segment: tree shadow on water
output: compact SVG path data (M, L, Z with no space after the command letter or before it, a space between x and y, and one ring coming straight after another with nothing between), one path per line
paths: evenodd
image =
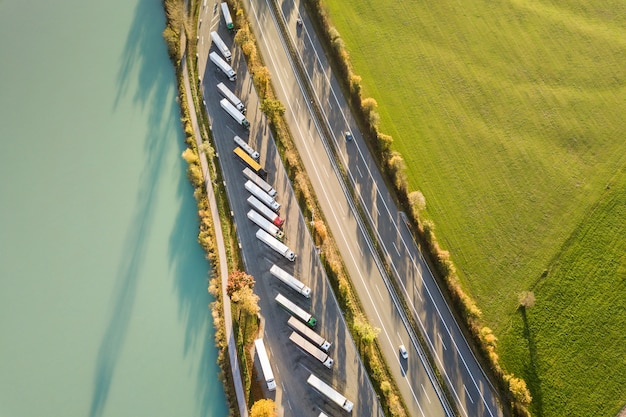
M164 11L160 1L148 0L138 0L132 25L128 34L117 77L118 89L114 104L116 107L120 100L127 95L133 72L137 71L138 88L134 92L133 101L143 107L147 104L151 105L162 106L166 103L161 100L155 104L157 98L164 99L174 86L173 79L173 70L170 65L166 47L161 33L165 27L165 20ZM159 97L161 89L164 94ZM150 113L154 113L153 109L149 109ZM158 97L153 97L154 93Z
M199 416L214 415L217 403L226 404L222 383L217 377L219 370L217 363L217 351L214 340L214 330L209 305L214 299L207 291L209 265L203 250L197 242L198 226L197 208L193 193L193 188L185 176L186 162L179 157L181 174L178 189L180 203L178 215L169 240L170 267L173 272L175 289L179 299L179 318L185 326L184 356L199 350L201 355L197 370L197 382L196 395L199 408L197 412ZM181 153L184 148L182 135L179 141Z
M89 417L98 417L103 414L117 363L125 342L136 295L138 281L144 262L146 246L152 227L158 184L168 142L175 134L176 118L172 105L174 88L173 73L161 35L165 20L160 3L150 0L138 0L132 24L121 59L114 110L120 101L132 92L128 87L136 85L130 77L137 73L136 88L132 101L148 112L144 167L140 177L139 187L132 220L127 231L117 272L112 304L112 312L98 352L94 382L94 389L89 413ZM129 137L129 141L140 139Z

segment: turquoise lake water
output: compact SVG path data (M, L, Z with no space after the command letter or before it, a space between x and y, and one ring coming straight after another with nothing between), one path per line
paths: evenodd
M160 0L89 2L78 0L44 1L0 0L0 317L0 417L187 416L226 416L227 411L223 389L218 374L207 288L208 263L196 241L197 221L192 191L185 176L181 130L175 98L174 73L161 38L164 19Z

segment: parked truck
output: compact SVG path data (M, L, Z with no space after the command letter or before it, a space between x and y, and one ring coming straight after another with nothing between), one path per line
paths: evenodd
M259 160L260 156L259 152L258 152L252 148L249 144L240 137L238 136L234 136L234 142L240 147L252 158L257 161Z
M256 237L271 248L283 256L290 261L295 261L296 255L284 244L275 238L265 231L261 229L259 229L256 234Z
M299 293L309 299L311 295L311 289L305 285L300 281L293 276L276 265L272 265L270 269L270 273L277 278Z
M295 317L301 320L310 327L313 328L317 325L317 319L298 306L281 294L280 293L275 297L275 301L282 307Z
M222 39L216 31L212 31L210 34L211 37L213 42L218 49L222 54L227 61L229 62L231 61L231 57L232 55L229 49Z
M354 404L348 400L340 393L313 374L310 374L309 378L307 379L307 383L329 399L337 404L341 407L346 411L351 412L353 408Z
M257 354L262 370L269 392L276 390L276 384L270 362L262 339L255 339L255 346Z
M221 82L217 84L217 88L219 92L222 96L230 101L235 107L239 111L243 114L247 111L242 101L223 83Z
M259 200L273 210L277 212L280 208L280 204L278 203L271 197L259 187L251 181L249 179L244 185L247 190Z
M303 350L321 362L325 366L330 369L331 369L334 362L332 358L329 357L329 355L321 350L304 338L299 334L295 332L292 332L289 339L297 345Z
M243 114L238 111L227 99L222 99L220 102L221 107L236 121L243 127L247 129L250 127L250 124Z
M270 220L276 226L280 227L284 224L284 220L271 210L254 196L250 196L246 201L260 213Z
M247 216L251 221L277 239L282 242L284 238L284 232L256 211L251 209L247 214Z
M256 161L247 153L241 148L238 145L233 151L236 157L237 157L245 164L255 173L262 178L267 178L267 173L260 164Z
M287 323L293 329L299 332L307 338L313 343L324 351L328 352L331 346L331 343L311 329L305 326L302 322L298 321L295 317L290 317Z
M243 174L250 180L252 181L264 191L274 199L277 193L275 189L268 183L250 169L247 168L243 170Z
M234 26L232 18L229 10L228 5L226 2L222 2L221 5L222 13L227 29L232 32L234 30Z
M230 81L236 81L236 73L232 67L213 50L209 55L210 60L216 65L218 69L226 75Z

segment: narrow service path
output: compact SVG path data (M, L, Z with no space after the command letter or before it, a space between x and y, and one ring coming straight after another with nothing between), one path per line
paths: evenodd
M231 312L230 299L226 293L228 275L227 258L217 205L212 184L208 170L208 162L204 153L199 152L199 157L203 174L205 181L206 190L210 205L216 242L218 250L219 265L220 269L219 273L222 281L222 298L225 332L228 343L228 349L232 374L235 388L239 411L241 417L248 417L248 413L241 376L239 369L239 363L234 335L232 329L232 317ZM202 139L196 115L196 110L193 102L185 53L182 59L182 65L184 77L184 83L190 116L198 149L200 149Z

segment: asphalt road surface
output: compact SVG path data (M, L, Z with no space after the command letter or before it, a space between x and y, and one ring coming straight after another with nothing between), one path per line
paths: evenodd
M225 28L215 3L208 2L202 8L200 30L198 37L198 57L204 98L228 195L247 272L256 277L255 293L260 296L263 336L278 387L274 392L266 392L266 396L276 401L281 416L318 416L321 410L330 415L339 415L346 412L307 386L306 379L313 373L334 387L356 405L351 415L368 416L383 416L378 400L357 353L318 257L316 250L298 206L289 181L279 158L265 118L260 111L257 97L240 51L233 48L233 37ZM240 136L261 154L261 163L269 174L267 180L278 192L276 199L282 206L279 214L285 219L285 242L298 256L295 262L290 262L257 240L255 234L258 228L245 215L250 208L246 202L249 194L244 188L245 178L242 173L244 166L233 154L235 134ZM289 339L290 329L287 325L289 314L275 303L274 298L280 292L319 319L316 331L333 343L329 353L335 362L331 371L315 359L298 349ZM216 29L233 53L232 65L238 72L237 82L231 82L207 60L210 44L210 33ZM219 105L220 96L215 88L218 82L223 82L240 97L247 107L246 116L251 123L250 132L239 126ZM312 297L308 300L270 275L269 270L273 263L291 273L312 289ZM255 357L260 379L260 368Z
M397 280L425 339L460 414L464 416L503 416L490 383L484 374L452 315L428 267L413 240L400 213L390 197L372 158L360 135L303 10L296 2L286 1L280 3L280 16L272 16L270 2L263 0L247 0L246 6L266 64L270 70L279 99L286 105L286 115L297 145L322 206L330 229L338 243L343 257L372 324L383 329L379 337L385 354L413 415L445 415L440 396L427 367L421 362L416 341L405 328L405 323L383 278L379 262L355 214L354 205L336 174L336 162L346 168L359 201L367 212L365 221L371 224L391 266L393 278ZM300 63L306 70L306 79L297 79L294 62L288 56L286 42L295 45ZM409 348L409 359L405 363L399 358L398 347L402 342ZM310 99L323 111L322 121L314 118ZM315 93L314 98L305 95L302 83L310 83ZM329 146L339 151L339 161L331 161ZM279 28L284 23L289 32L286 40L280 35ZM343 134L347 130L353 131L354 140L347 143ZM304 23L301 27L295 23L300 15ZM322 133L326 128L332 133L331 138Z
M432 376L428 373L416 350L404 361L399 354L399 344L413 346L402 317L395 305L395 301L387 289L369 243L353 213L353 208L334 172L334 167L328 157L315 120L311 117L308 98L304 97L291 68L267 5L254 3L248 11L259 41L261 50L280 98L287 108L286 115L312 182L324 211L329 226L338 242L348 269L372 324L381 329L380 340L395 377L399 384L412 416L444 416L445 412L439 400L441 394L434 389Z

